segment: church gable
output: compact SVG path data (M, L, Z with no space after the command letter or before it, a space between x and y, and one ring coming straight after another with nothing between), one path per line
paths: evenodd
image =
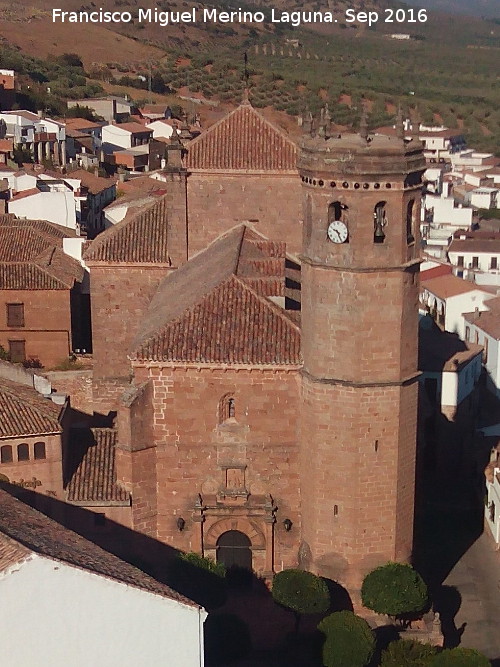
M297 148L294 142L288 138L284 132L274 126L253 108L250 103L245 102L188 144L187 149L186 167L191 170L254 171L292 171L296 174Z

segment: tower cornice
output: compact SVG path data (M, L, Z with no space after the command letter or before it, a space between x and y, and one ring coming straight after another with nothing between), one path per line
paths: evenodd
M365 267L347 267L343 265L337 265L325 262L324 260L316 261L304 255L299 255L300 263L307 264L312 267L327 270L332 270L347 273L385 273L405 271L410 271L421 264L423 260L419 258L411 260L403 264L391 266Z

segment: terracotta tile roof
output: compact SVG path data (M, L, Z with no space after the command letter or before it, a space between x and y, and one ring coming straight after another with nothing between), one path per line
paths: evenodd
M440 298L445 299L477 290L484 291L479 285L471 283L455 276L450 274L433 278L429 280L422 281L421 285L421 289L425 289Z
M448 252L462 252L466 253L470 252L485 253L500 253L500 238L494 239L469 238L464 240L454 239L448 248Z
M16 218L12 216L0 216L0 289L71 289L76 281L81 281L85 270L75 259L65 254L62 250L63 238L73 236L69 233L65 233L64 229L45 221L33 221Z
M130 495L116 483L115 452L117 434L116 430L111 428L94 428L92 429L75 429L71 432L75 434L70 440L71 458L69 464L71 472L71 477L67 486L67 501L75 503L89 505L97 503L102 504L114 503L130 505Z
M278 171L296 171L297 146L285 133L271 124L248 103L244 103L187 144L186 165L188 169Z
M77 130L96 129L102 127L103 123L92 121L82 118L67 118L63 121L67 128L71 128L73 130Z
M25 190L17 193L13 196L11 197L10 201L16 201L22 199L39 194L40 194L40 190L37 188L30 188L32 189Z
M35 389L4 379L0 377L0 437L20 437L34 435L41 435L53 433L60 433L62 429L59 422L59 416L61 412L61 407L54 404L50 399L42 397Z
M8 569L23 562L29 558L32 552L19 543L0 532L0 571L3 572Z
M496 340L500 340L500 308L498 308L489 311L469 313L464 314L465 321L476 326L478 328L483 331L489 336ZM490 301L488 301L488 306L490 305Z
M107 189L116 185L116 180L111 178L105 178L97 176L83 169L79 169L71 172L66 176L69 178L79 179L82 185L88 189L91 194L97 194Z
M438 372L440 371L457 372L478 355L482 353L483 347L476 344L462 341L456 334L441 331L434 323L431 329L419 328L419 370L425 372Z
M0 489L0 532L35 554L58 561L139 589L197 608L200 606L136 568L30 507L11 495L6 489Z
M171 261L168 252L168 226L166 197L162 196L147 207L139 211L132 218L127 218L100 234L93 242L84 254L84 259L89 262L138 263L152 263L170 265Z
M148 133L152 134L154 132L137 122L129 122L127 123L116 124L116 127L129 132L133 134L142 133Z
M25 110L17 110L13 111L5 111L1 113L12 115L15 116L19 116L31 121L41 121L40 117L36 114L32 112Z
M135 358L195 363L294 365L300 363L300 330L288 313L263 296L270 293L274 295L283 293L285 258L273 257L273 252L278 255L281 244L270 244L271 257L258 256L265 251L266 241L248 230L249 238L245 239L246 227L239 227L218 240L175 272L163 280L151 304L140 331L133 344Z

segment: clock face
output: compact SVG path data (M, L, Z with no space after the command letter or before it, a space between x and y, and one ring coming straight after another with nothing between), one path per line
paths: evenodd
M332 242L340 244L346 242L348 235L348 231L347 227L345 223L339 220L330 223L327 230L328 237Z

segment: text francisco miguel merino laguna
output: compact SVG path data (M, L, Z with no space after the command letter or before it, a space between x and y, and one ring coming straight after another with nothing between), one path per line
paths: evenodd
M259 11L244 11L240 9L232 11L223 11L213 8L198 9L194 7L187 11L161 11L156 8L140 8L133 14L127 11L108 11L101 8L90 11L64 11L59 8L52 9L52 23L131 23L136 21L140 23L156 23L163 27L170 24L187 23L230 23L234 22L245 23L263 23L267 21L274 23L287 23L295 27L303 23L337 23L339 19L351 22L356 20L356 13L352 10L347 10L337 19L333 12L307 11L295 11L289 12L272 9L267 10L266 13Z

